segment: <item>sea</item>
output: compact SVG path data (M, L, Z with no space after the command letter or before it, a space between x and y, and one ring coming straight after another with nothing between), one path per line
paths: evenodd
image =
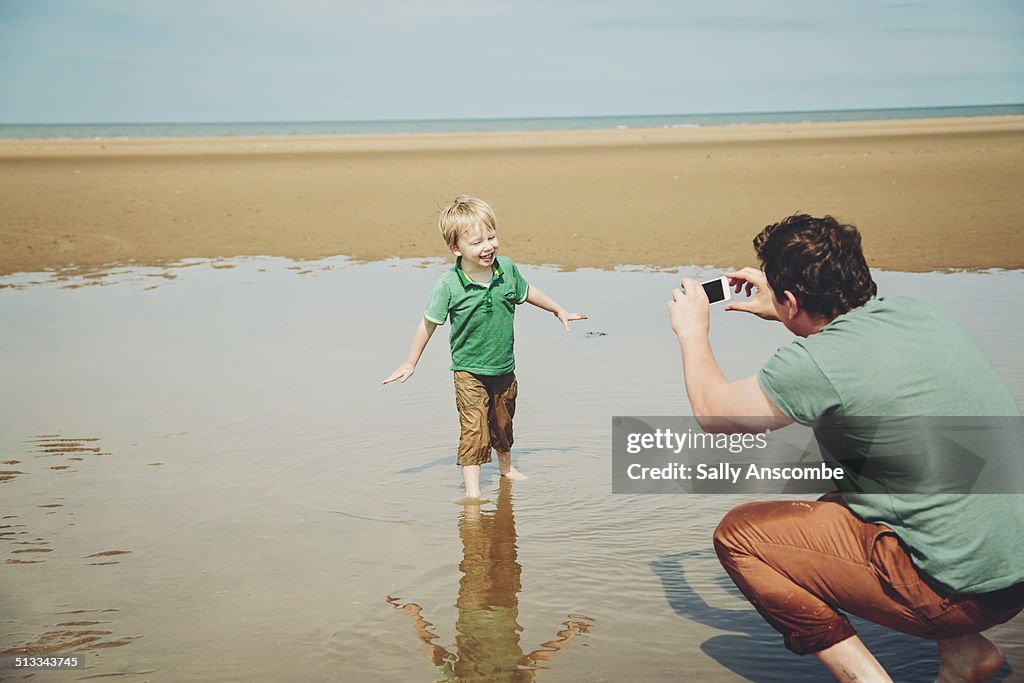
M477 132L507 132L671 128L731 125L751 125L778 123L831 122L1024 115L1024 104L1000 104L994 105L803 111L561 117L402 120L251 122L204 122L49 124L0 124L0 139L94 139L190 137L318 136Z

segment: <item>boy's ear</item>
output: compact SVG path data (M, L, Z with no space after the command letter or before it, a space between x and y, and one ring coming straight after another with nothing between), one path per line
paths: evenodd
M458 245L449 245L449 247L451 251L455 256L460 257L462 256L461 250L456 246Z

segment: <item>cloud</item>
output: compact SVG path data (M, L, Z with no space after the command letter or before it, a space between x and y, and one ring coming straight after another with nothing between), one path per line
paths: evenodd
M964 28L940 27L910 26L895 26L884 29L889 34L907 35L932 36L938 37L947 36L968 36L976 33Z
M682 19L678 18L655 17L579 22L580 27L615 30L625 28L668 31L691 30L712 30L734 32L768 33L782 31L813 31L827 26L826 22L801 19L791 19L756 16L713 16Z

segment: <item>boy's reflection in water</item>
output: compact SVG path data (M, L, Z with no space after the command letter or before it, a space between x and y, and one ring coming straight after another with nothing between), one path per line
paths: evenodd
M421 607L414 603L401 604L399 598L389 597L388 602L412 618L418 636L428 647L427 655L442 675L441 681L481 681L506 682L533 681L537 669L549 668L543 665L570 640L589 631L592 619L581 615L570 614L553 640L543 643L534 651L524 654L519 642L522 629L518 622L518 594L521 589L521 568L517 561L516 529L511 497L511 481L501 478L496 511L482 511L479 505L465 505L459 520L459 533L463 543L464 555L460 568L462 575L457 602L456 641L454 653L436 643L438 636L432 629L433 625L423 617Z

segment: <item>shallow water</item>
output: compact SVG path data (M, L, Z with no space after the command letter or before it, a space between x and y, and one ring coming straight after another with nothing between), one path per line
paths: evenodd
M339 259L297 264L279 258L116 270L99 277L74 280L19 275L0 279L0 352L4 391L0 393L0 532L7 556L0 568L0 650L87 654L87 670L41 674L32 679L61 681L106 674L139 681L520 680L573 681L816 681L824 678L816 661L790 656L775 634L733 589L710 549L710 535L719 518L742 498L723 496L611 496L610 416L688 414L679 361L664 306L678 273L522 268L528 279L589 320L565 335L551 316L528 306L517 318L517 356L520 391L515 459L531 480L500 487L494 466L485 468L483 508L455 505L462 489L453 454L458 432L444 330L439 330L411 382L383 387L378 382L403 359L430 286L444 265L403 261L358 265ZM1024 404L1024 311L1018 296L1024 272L968 274L876 274L882 295L909 294L937 301L965 326ZM711 332L721 365L730 378L752 374L789 335L781 326L714 309ZM863 624L862 636L899 681L935 680L934 646ZM1017 672L1024 671L1024 617L990 632Z

